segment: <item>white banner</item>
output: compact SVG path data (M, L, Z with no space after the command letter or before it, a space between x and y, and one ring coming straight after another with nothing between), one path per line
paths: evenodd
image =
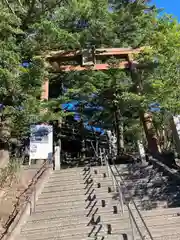
M53 128L51 125L47 125L43 124L41 125L32 125L30 128L31 133L30 142L30 159L52 159L53 153Z

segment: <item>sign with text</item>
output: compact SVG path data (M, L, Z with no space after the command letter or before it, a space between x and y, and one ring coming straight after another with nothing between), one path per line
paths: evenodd
M32 125L30 128L31 133L30 142L30 159L52 159L53 151L53 128L51 125L47 125L43 124L41 125Z

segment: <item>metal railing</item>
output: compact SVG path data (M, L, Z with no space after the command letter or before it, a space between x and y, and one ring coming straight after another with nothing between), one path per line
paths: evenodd
M115 192L119 191L118 192L119 196L119 200L122 213L123 215L124 213L124 204L127 208L130 222L132 237L133 240L139 239L144 240L148 237L148 239L153 240L155 240L154 239L145 221L144 220L142 215L133 199L133 198L131 194L127 188L127 186L124 181L116 165L113 162L113 166L116 172L114 174L114 171L112 167L109 163L107 157L107 155L105 155L106 161L106 167L107 165L109 175L111 176L114 187ZM125 189L128 194L128 201L126 198L122 190L122 186ZM135 217L132 209L131 208L130 203L133 206L136 213L136 217ZM137 221L137 216L140 220L142 224L141 223L141 227L139 227L139 223ZM142 228L144 228L146 233L145 235L143 230L143 232L142 233ZM117 178L118 175L119 181ZM136 229L136 233L135 231Z

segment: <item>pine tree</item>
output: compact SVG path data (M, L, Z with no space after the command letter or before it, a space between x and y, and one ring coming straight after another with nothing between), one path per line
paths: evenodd
M9 0L0 5L1 17L1 32L0 41L1 63L0 77L1 85L0 91L1 107L1 129L5 129L5 124L10 128L7 132L19 137L26 131L31 123L44 120L48 121L63 116L61 111L55 114L53 110L58 108L64 98L53 99L47 103L40 101L41 87L44 77L48 74L43 61L43 56L48 52L54 50L62 50L80 49L90 47L138 47L147 46L143 54L136 57L143 68L137 70L139 82L132 79L129 73L111 69L105 72L94 72L70 73L64 76L64 83L69 89L65 97L70 98L77 98L102 105L104 110L101 116L112 115L111 119L118 125L119 132L116 136L123 136L119 123L124 123L125 131L134 121L132 131L137 128L137 117L139 110L148 111L149 104L156 101L160 103L162 108L173 113L179 112L179 35L179 23L168 16L158 17L159 10L149 4L149 1L126 1L122 0L112 1L103 0L99 1L83 0L60 1L56 0L47 1L43 0L19 0L13 1ZM31 63L28 69L21 66L23 60L27 60ZM141 92L137 92L137 86L141 83ZM101 119L101 121L109 124L111 120ZM42 109L47 109L46 114L42 114ZM97 112L92 118L97 119ZM97 96L92 98L92 92ZM4 138L12 138L11 135Z

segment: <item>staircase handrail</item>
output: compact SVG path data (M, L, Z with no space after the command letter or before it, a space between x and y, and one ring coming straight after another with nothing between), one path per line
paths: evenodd
M121 190L121 185L118 181L115 174L114 173L112 168L108 161L108 160L106 161L108 166L115 181L118 187L121 192L123 199L128 209L130 215L134 223L141 238L143 240L145 239L138 225L131 209L125 198L125 197ZM115 164L113 162L113 165L115 168L118 175L118 176L123 184L128 193L130 197L129 199L130 199L134 206L136 211L137 211L138 215L140 218L149 236L151 240L155 240L154 239L147 225L144 220L142 215L139 210L135 202L134 201L132 196L127 189L127 186L124 181Z
M3 227L4 227L4 231L0 234L0 240L3 239L6 234L7 234L10 227L13 222L17 216L22 207L27 203L30 203L31 205L30 197L34 190L34 198L36 194L36 190L35 187L38 181L42 176L44 173L51 165L49 162L49 160L46 160L40 167L36 172L31 181L25 190L17 197L16 198L17 200L13 207L13 210L9 216ZM23 202L22 200L23 197ZM32 209L31 210L32 212Z

